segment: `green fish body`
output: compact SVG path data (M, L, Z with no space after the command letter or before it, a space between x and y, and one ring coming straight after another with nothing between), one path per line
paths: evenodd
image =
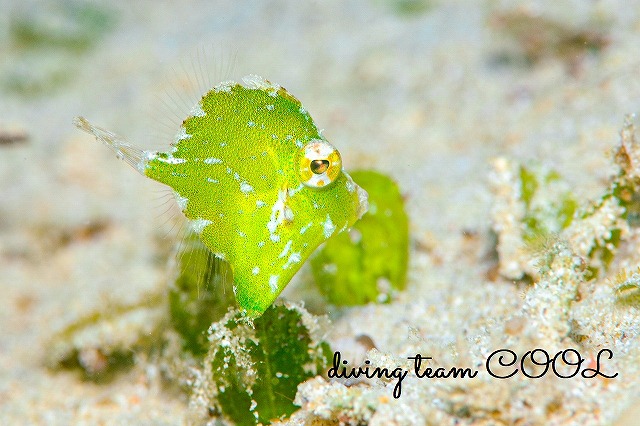
M214 254L230 263L234 278L234 290L239 306L251 317L258 317L268 308L315 249L333 235L351 227L367 211L367 193L355 183L343 169L339 152L325 140L309 115L298 100L281 87L254 75L243 78L245 85L229 82L218 85L204 96L184 121L169 152L143 151L132 146L115 134L91 125L83 118L76 118L76 125L107 144L122 158L143 174L172 188L181 209L203 242Z

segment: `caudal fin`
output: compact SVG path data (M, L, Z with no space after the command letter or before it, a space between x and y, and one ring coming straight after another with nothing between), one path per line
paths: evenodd
M76 127L94 136L97 140L102 142L115 152L118 158L123 160L144 175L144 171L149 160L149 156L151 152L142 150L128 143L124 138L105 129L93 125L83 117L75 117L73 122Z

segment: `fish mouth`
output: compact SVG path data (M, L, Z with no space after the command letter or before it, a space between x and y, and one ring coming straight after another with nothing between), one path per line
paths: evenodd
M362 216L368 211L369 206L368 199L368 192L356 184L356 189L358 197L358 201L357 214L359 220Z

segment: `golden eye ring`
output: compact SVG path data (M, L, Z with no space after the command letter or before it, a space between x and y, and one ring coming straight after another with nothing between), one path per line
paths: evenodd
M342 171L342 163L340 154L336 148L326 141L314 139L312 140L302 148L299 163L299 173L302 183L306 186L312 188L324 188L334 182Z

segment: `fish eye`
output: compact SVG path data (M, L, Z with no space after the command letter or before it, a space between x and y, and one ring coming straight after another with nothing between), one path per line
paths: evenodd
M337 149L327 142L320 140L312 140L301 149L301 154L299 164L299 173L303 184L312 188L319 188L326 187L337 179L342 169L341 157Z
M311 171L315 174L322 174L326 172L330 165L329 161L325 159L319 159L311 161L310 166Z

